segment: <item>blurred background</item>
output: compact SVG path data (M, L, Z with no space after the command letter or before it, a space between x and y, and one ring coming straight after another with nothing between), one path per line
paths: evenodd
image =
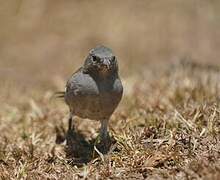
M0 72L1 90L7 91L8 93L18 91L26 92L38 90L57 89L62 88L67 78L82 64L90 49L100 44L106 45L113 49L119 60L120 70L123 77L128 77L146 70L147 67L153 64L155 66L177 60L183 57L188 57L193 60L203 63L214 64L219 63L220 51L220 0L138 0L113 0L109 1L93 0L94 1L85 0L0 0L1 4L0 9Z

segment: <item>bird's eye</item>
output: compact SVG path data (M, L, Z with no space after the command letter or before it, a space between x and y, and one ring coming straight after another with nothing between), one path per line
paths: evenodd
M112 57L112 62L115 62L116 60L115 56Z
M92 56L92 60L95 62L100 62L100 58L96 56Z

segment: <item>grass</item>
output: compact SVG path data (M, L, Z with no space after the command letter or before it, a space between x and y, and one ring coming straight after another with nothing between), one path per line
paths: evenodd
M22 93L18 94L19 103L6 103L1 106L0 115L0 179L108 179L146 179L218 179L220 175L220 107L219 100L220 94L219 77L220 69L217 67L184 61L152 68L146 67L142 73L123 80L125 91L122 103L112 117L110 126L111 132L116 141L107 155L99 153L90 157L87 163L76 163L75 159L68 158L65 144L55 144L57 136L61 137L67 126L68 110L62 101L51 99L54 91L49 91L42 95L35 95L29 96ZM91 144L97 134L100 123L76 118L76 126L79 134L86 142ZM87 153L86 149L83 156Z

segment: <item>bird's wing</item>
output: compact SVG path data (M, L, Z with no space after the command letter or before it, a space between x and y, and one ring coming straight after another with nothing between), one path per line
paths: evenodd
M67 81L65 90L63 91L58 91L54 93L54 97L57 98L62 98L62 100L65 96L66 91L67 92L70 87L72 82L71 79L79 72L83 70L82 66L81 68L80 68L72 74L68 81Z

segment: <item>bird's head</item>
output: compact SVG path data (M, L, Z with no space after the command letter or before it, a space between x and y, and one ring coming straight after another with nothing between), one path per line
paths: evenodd
M117 73L118 71L118 67L117 60L111 49L104 46L98 46L90 51L89 54L86 59L84 65L84 72L93 74L103 78L108 76L112 74L113 73Z

